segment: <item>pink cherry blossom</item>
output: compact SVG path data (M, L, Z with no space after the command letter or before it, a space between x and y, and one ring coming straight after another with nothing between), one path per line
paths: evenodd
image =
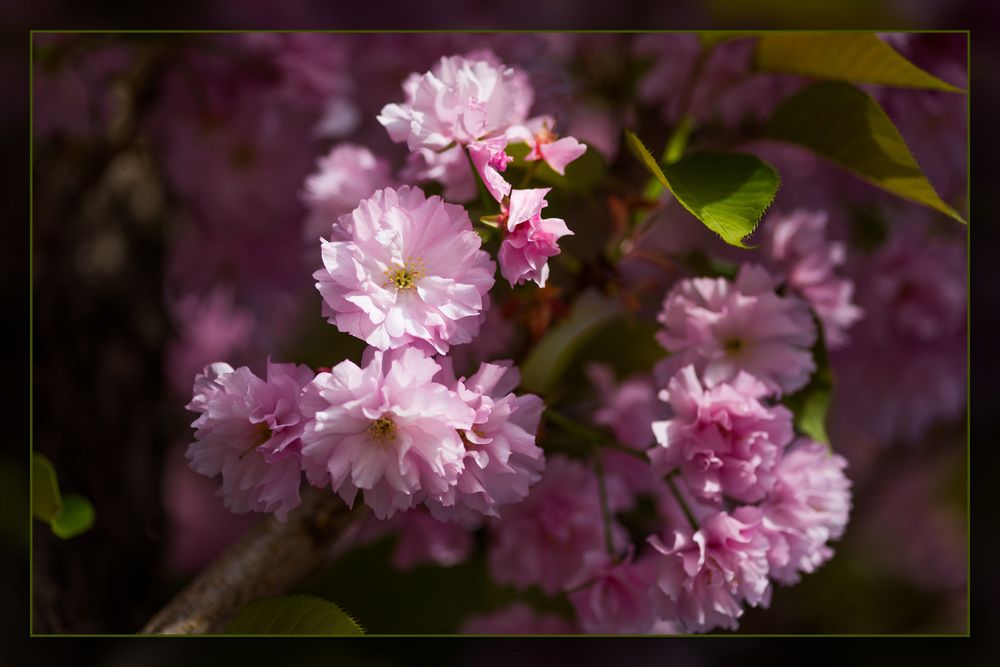
M553 130L556 121L550 116L544 115L527 120L524 124L513 126L507 130L506 136L509 141L526 143L529 147L529 153L524 157L526 161L544 160L557 174L564 175L566 166L578 158L586 152L587 146L582 144L573 137L558 137Z
M777 483L765 503L761 505L763 516L762 527L770 542L768 553L772 579L788 584L799 582L800 572L811 573L832 557L833 552L826 542L840 538L848 521L851 505L850 481L843 472L847 464L843 457L830 453L824 445L803 438L795 443L776 468Z
M758 400L770 393L767 387L742 370L733 381L705 388L699 380L693 366L687 365L674 376L659 397L671 406L672 419L652 423L652 430L660 446L649 452L654 467L663 473L678 470L692 493L704 500L720 503L724 495L745 502L761 501L775 483L774 471L783 450L793 439L791 412L782 406L767 407Z
M578 583L571 584L571 588L580 587L568 596L577 614L582 629L588 633L609 634L640 634L650 632L656 620L651 592L655 579L654 560L647 559L634 564L631 553L620 562L610 562L601 552L589 552L585 557L585 566L577 577Z
M306 426L302 447L303 467L311 485L329 486L351 506L359 489L363 491L365 502L379 518L387 518L399 510L407 510L422 500L425 495L440 496L456 483L461 472L465 450L457 429L470 429L476 413L444 386L431 380L441 367L419 348L409 347L396 351L367 350L362 368L350 361L339 362L330 372L321 373L305 388L302 401L303 409L314 416Z
M513 286L531 279L540 287L544 287L549 275L548 258L559 254L558 238L573 234L562 219L542 219L541 212L547 204L545 197L552 188L517 190L511 192L509 206L505 212L507 232L498 252L498 259L503 277Z
M744 264L734 282L721 278L698 278L682 280L668 293L658 320L664 327L656 338L672 355L657 365L658 379L664 383L683 366L692 363L707 388L735 378L741 370L749 373L774 392L792 392L804 386L816 367L810 349L816 340L816 330L807 304L794 297L775 294L775 279L759 265Z
M739 517L722 511L702 521L698 530L676 530L669 543L665 543L657 536L650 536L647 541L660 554L657 558L657 590L655 596L659 615L665 619L676 619L687 632L706 632L717 627L736 629L744 605L768 607L770 601L771 589L768 573L768 541L763 532L759 510L750 506L738 509Z
M481 53L462 56L442 57L432 70L421 75L412 74L403 84L406 100L401 104L388 104L377 117L395 142L406 141L411 151L421 148L441 150L454 143L465 145L483 138L500 135L510 126L523 121L534 97L533 90L524 74L501 64L492 54Z
M336 146L317 162L317 170L307 178L302 196L311 211L303 234L310 241L331 235L331 225L336 231L335 235L340 241L347 238L346 232L337 228L337 222L340 217L353 211L363 199L370 197L375 191L393 184L389 162L383 158L377 157L367 148L356 144L344 143Z
M196 429L195 440L188 448L186 455L196 472L211 477L221 474L223 482L218 494L223 497L225 506L235 513L251 511L274 512L283 521L289 512L300 504L299 491L301 472L299 450L307 417L300 411L299 399L302 387L313 378L309 367L290 364L273 364L269 360L266 379L259 378L246 367L235 369L224 363L209 364L195 379L193 397L186 408L202 414L191 425Z
M462 207L445 203L439 196L426 197L420 189L404 186L397 191L389 187L376 192L351 212L349 239L322 241L323 268L313 274L324 301L323 313L338 329L362 339L378 349L390 349L423 342L440 353L446 353L450 345L471 341L478 331L488 292L493 285L494 264L480 247L481 239L472 229L468 215Z
M832 349L843 347L848 341L847 331L862 315L861 309L852 302L854 284L848 278L838 275L837 268L845 262L847 248L843 242L828 241L826 236L827 216L826 211L811 211L799 209L785 216L769 215L765 227L765 248L772 261L785 277L788 286L810 303L822 322L826 345Z
M464 468L456 485L439 498L428 498L427 504L434 516L441 520L473 517L477 515L500 516L498 507L522 501L528 494L530 486L539 480L545 461L544 453L534 442L543 407L542 399L532 394L518 396L511 392L520 382L520 374L510 361L483 363L474 375L456 379L449 359L443 357L439 362L442 370L434 379L447 386L476 413L473 425L462 433L465 450Z
M491 613L472 616L462 626L462 633L467 634L498 635L553 635L572 634L575 630L568 620L555 614L537 612L525 602L515 602L506 608Z
M599 492L596 477L581 463L558 456L549 458L541 481L534 485L524 501L508 506L500 520L494 520L491 526L490 567L495 581L522 587L536 585L549 594L557 593L576 577L584 565L585 554L592 550L604 552L604 540ZM613 522L613 542L624 545L625 536L622 526ZM610 503L614 508L622 506L622 495L609 488Z

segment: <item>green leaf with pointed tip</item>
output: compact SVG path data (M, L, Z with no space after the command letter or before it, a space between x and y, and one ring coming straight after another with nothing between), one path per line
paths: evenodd
M528 391L545 395L549 394L559 381L574 355L587 339L622 313L621 306L615 301L592 290L583 294L575 301L567 318L558 323L546 332L521 366L522 387Z
M46 456L33 452L32 461L32 512L35 517L46 522L50 522L63 510L63 504L54 467Z
M955 87L914 65L891 46L873 33L769 33L762 36L756 44L755 67L766 71L791 73L833 80L955 92L964 92L961 88Z
M696 153L665 166L659 163L633 132L626 131L627 142L632 151L647 168L660 184L669 190L681 204L699 220L728 243L737 247L748 248L744 241L754 230L760 219L772 202L780 185L780 177L772 167L754 155L739 153Z
M849 84L831 81L813 84L781 103L768 121L765 134L769 138L800 145L850 171L870 183L902 198L930 207L964 223L964 219L940 198L915 161L898 130L875 100L865 92Z
M63 499L63 510L51 520L51 527L54 534L63 539L69 539L87 531L93 526L95 514L92 504L85 498L76 494L67 494Z
M354 619L334 603L318 598L306 595L294 595L258 600L247 604L236 616L226 629L224 634L263 635L364 635L364 630Z

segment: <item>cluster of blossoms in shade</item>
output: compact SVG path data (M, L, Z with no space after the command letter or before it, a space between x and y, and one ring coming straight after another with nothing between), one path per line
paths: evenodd
M774 583L792 584L830 558L848 520L851 493L843 458L795 432L792 413L778 402L806 385L816 368L817 321L832 345L842 343L861 312L851 301L852 283L839 273L844 250L826 240L823 215L799 210L774 222L768 244L769 267L745 263L734 278L688 278L675 283L662 302L657 340L668 354L649 375L617 384L610 369L596 365L586 369L603 402L592 418L608 441L584 457L542 450L539 434L544 407L541 397L519 391L520 373L510 360L483 360L465 376L456 372L456 355L488 326L496 269L512 288L530 282L545 288L561 239L573 233L562 219L545 217L551 188L514 187L505 177L514 145L522 145L528 185L539 162L559 176L589 148L571 136L559 136L555 117L530 115L534 94L528 75L483 50L441 58L431 70L405 79L403 102L386 105L378 116L393 142L406 143L410 159L397 177L385 161L358 144L336 145L306 180L307 234L318 234L320 267L313 274L328 323L367 345L359 364L347 359L323 370L269 361L263 379L244 367L213 362L196 376L190 410L200 413L187 455L197 473L223 477L219 494L232 512L274 512L281 521L299 504L302 478L354 505L359 495L385 527L397 522L401 537L396 563L403 568L425 559L451 565L469 555L472 530L486 531L491 574L497 583L567 597L577 614L574 622L537 615L524 605L469 621L469 631L675 633L735 627L746 606L768 606ZM629 528L621 519L645 498L654 500L653 524ZM414 183L439 186L442 195L428 194ZM481 213L476 230L469 210Z

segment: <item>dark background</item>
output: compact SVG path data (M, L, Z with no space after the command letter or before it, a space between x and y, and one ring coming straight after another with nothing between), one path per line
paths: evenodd
M166 16L143 16L137 4L95 3L65 7L53 1L6 7L0 65L8 85L0 119L7 158L5 188L16 209L12 238L4 246L5 329L24 344L29 293L27 192L28 29L169 27L188 28L491 28L514 19L518 28L653 28L758 27L971 28L972 195L970 220L972 321L971 406L971 440L983 443L972 460L973 477L985 481L972 487L978 531L973 529L973 563L991 562L995 544L989 454L997 437L998 394L993 383L1000 370L989 352L997 327L998 284L989 268L996 245L997 202L990 196L996 163L998 90L991 83L1000 55L993 34L984 34L1000 16L988 3L930 3L907 14L898 3L839 3L838 13L817 11L811 16L792 3L778 3L780 11L767 13L757 3L715 2L699 9L653 9L634 3L585 6L570 14L535 4L522 14L513 2L494 12L477 3L452 3L453 11L444 3L433 10L412 4L396 13L376 5L352 7L353 17L330 3L318 8L304 2L274 3L270 14L220 2L170 4ZM122 339L128 354L111 361L98 353L103 342L114 340L117 323L130 314L120 293L81 294L76 285L49 285L65 295L56 313L35 312L36 330L44 317L58 317L63 338L44 342L76 381L74 387L99 386L129 397L130 413L100 416L120 425L120 432L95 444L109 452L128 451L128 438L156 437L160 386L157 344ZM626 658L642 665L655 659L683 664L723 664L755 654L773 656L775 640L723 638L671 640L513 640L484 642L466 639L422 640L418 648L431 653L439 664L475 662L490 664L548 662L554 657L581 664L604 664ZM71 656L74 664L171 664L209 659L204 642L155 639L126 641L90 640L81 645L69 640L34 638L29 645L42 662ZM143 556L153 542L128 533L128 525L143 525L155 536L163 517L125 514L122 526L114 527L106 562L114 571L103 605L128 605L140 620L148 612L149 576ZM247 658L382 665L397 663L399 649L409 650L414 641L365 639L357 642L269 644L265 650L241 643L225 646ZM6 404L14 407L14 430L3 459L4 505L16 508L27 500L26 469L29 420L25 386L30 358L26 351L15 350ZM13 640L27 636L27 536L22 543L4 544L4 638ZM142 512L151 494L158 497L157 462L123 459L118 479L108 480L108 493L128 495L127 511ZM995 616L998 582L994 567L978 568L971 578L973 635L982 634L985 619ZM129 290L159 300L157 266L145 264L127 275ZM92 413L83 394L69 415L84 439ZM972 648L968 639L950 639L943 648L953 657ZM942 655L910 645L910 661L941 660ZM132 238L153 256L163 240L153 235ZM819 658L814 644L784 640L785 646ZM74 201L44 203L71 212ZM36 431L51 416L35 413ZM84 327L99 312L101 327ZM44 250L57 254L67 250L57 245Z

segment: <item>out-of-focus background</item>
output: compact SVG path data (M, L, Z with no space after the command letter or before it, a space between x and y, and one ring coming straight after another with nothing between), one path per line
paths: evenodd
M615 64L642 53L642 39L628 36L327 35L301 39L291 63L282 37L187 35L36 35L33 45L34 249L34 444L53 460L64 488L90 497L99 515L93 531L71 541L59 541L36 523L34 550L34 627L38 633L130 633L139 628L184 582L255 519L230 515L212 495L214 484L189 472L183 458L191 416L183 411L195 370L219 357L259 370L266 356L326 366L359 348L322 322L312 286L306 211L299 196L304 178L331 145L350 138L399 163L403 155L373 118L384 103L399 99L399 82L411 71L423 71L440 55L486 46L531 74L542 110L573 107L576 136L604 149L608 162L618 161L617 138L625 109L615 108ZM909 401L887 423L846 397L835 407L834 444L851 460L856 496L852 521L833 561L792 589L778 589L770 610L749 610L740 632L946 633L967 631L964 395L946 410L919 386L875 385L877 356L840 359L842 376L888 393L906 391ZM340 601L376 632L451 632L458 628L471 595L485 609L504 596L483 586L484 564L474 559L454 568L428 566L404 573L390 564L393 545L388 539L347 557L302 586ZM964 188L964 109L902 94L883 101L938 190L960 199ZM861 304L877 313L877 296L864 293L861 280L882 265L946 266L959 284L965 273L964 237L935 227L917 208L883 204L863 188L854 195L867 214L932 227L917 241L854 266ZM913 26L969 26L982 10L941 3L910 15L892 3L859 3L854 20ZM965 36L919 35L900 45L914 61L946 78L965 75ZM203 22L232 21L244 27L290 25L310 17L303 3L283 4L274 16L234 14L220 2L203 7ZM965 328L954 325L946 345L916 351L908 361L926 364L926 378L954 374L965 353ZM744 2L715 2L699 12L646 16L649 28L719 16L737 25L763 17ZM818 171L787 179L776 206L797 206L820 197L830 174ZM24 572L27 562L26 519L6 502L5 531L12 571ZM15 454L0 459L6 487L26 497L26 479ZM786 25L845 26L843 15L796 16L789 3ZM973 61L972 100L994 94L975 83L997 55L985 52ZM23 136L26 102L3 117L7 137ZM10 53L1 61L14 80L27 79ZM678 659L698 664L708 659L689 643ZM110 649L104 656L112 665L131 660L128 650ZM487 25L486 10L452 25ZM973 394L973 419L992 411ZM8 261L10 286L25 258ZM25 20L45 23L44 2ZM435 613L426 614L428 595L434 599ZM532 17L557 24L559 16Z

